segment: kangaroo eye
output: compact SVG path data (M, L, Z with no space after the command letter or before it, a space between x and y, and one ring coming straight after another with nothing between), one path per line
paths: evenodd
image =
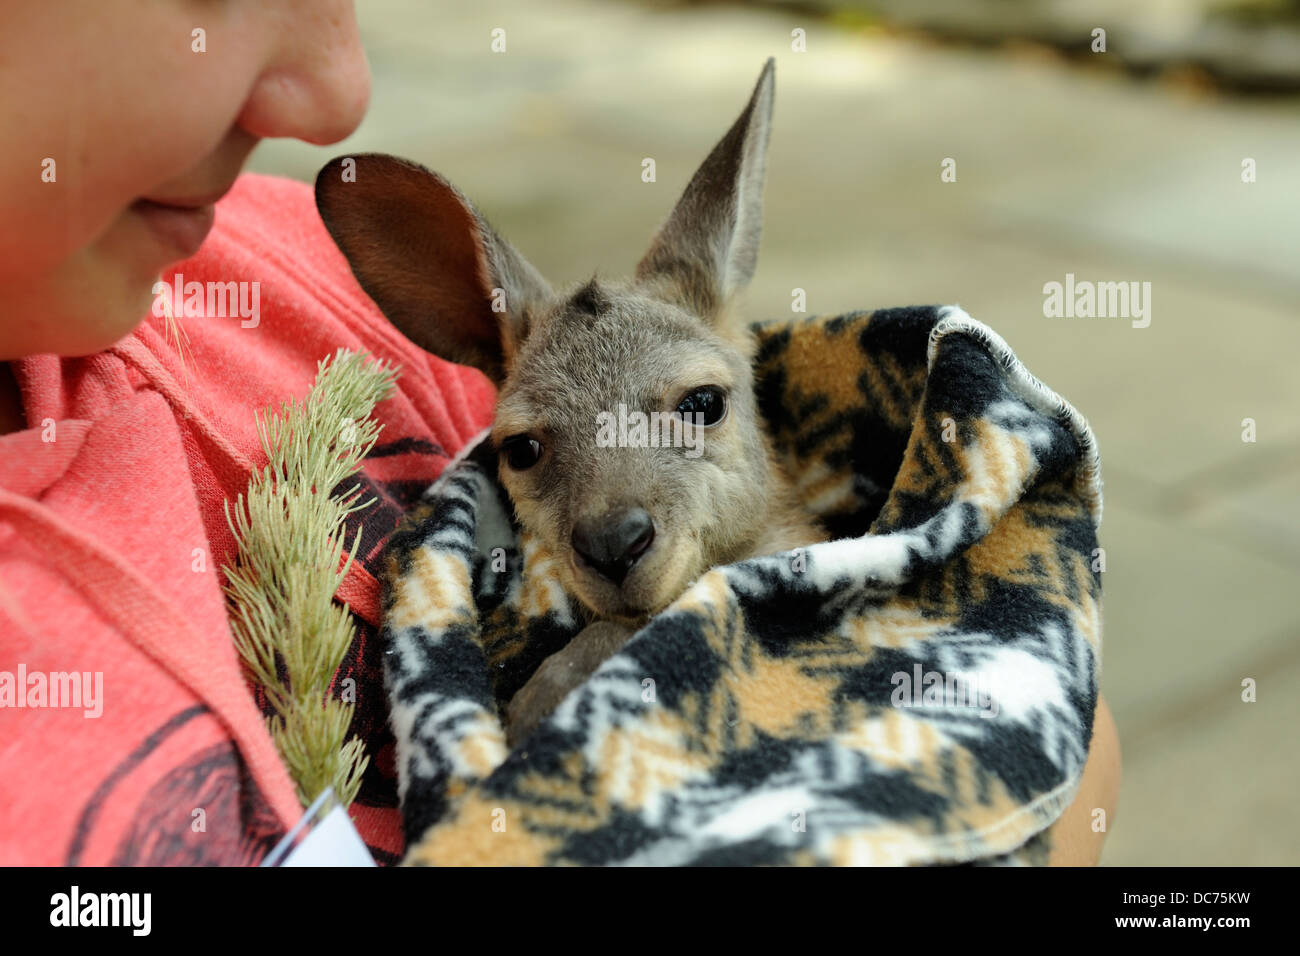
M676 409L676 413L685 416L690 423L698 421L705 426L716 425L723 417L726 410L726 396L724 390L717 386L705 386L691 391L681 400Z
M542 453L542 446L538 441L527 435L518 435L506 439L502 444L500 450L510 468L517 471L527 470L537 463Z

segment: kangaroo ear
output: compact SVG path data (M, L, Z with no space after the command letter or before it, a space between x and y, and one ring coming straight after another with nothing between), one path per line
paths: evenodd
M477 367L499 386L507 372L534 316L552 296L548 284L524 258L494 232L472 206L446 179L414 163L380 153L335 158L320 171L315 184L316 205L326 226L361 285L392 323L415 343L444 359Z
M707 319L714 318L728 299L748 283L755 271L762 226L762 194L772 111L774 83L774 59L767 59L747 107L701 165L636 269L636 279L652 293L680 304Z

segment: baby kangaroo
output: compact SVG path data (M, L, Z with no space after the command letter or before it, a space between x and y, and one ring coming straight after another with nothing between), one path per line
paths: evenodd
M728 304L754 273L761 231L761 197L773 99L774 63L768 60L745 110L700 166L628 281L593 280L559 293L442 177L410 162L383 155L362 155L330 162L316 180L316 199L323 220L363 287L393 323L416 343L445 359L477 366L500 388L491 439L500 454L500 475L522 527L554 555L564 586L583 601L597 620L547 660L508 705L508 736L518 742L642 624L711 567L825 540L825 534L799 508L773 454L753 397L751 338Z

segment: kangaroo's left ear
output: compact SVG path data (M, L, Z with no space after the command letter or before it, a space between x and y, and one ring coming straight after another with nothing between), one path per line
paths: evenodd
M708 320L715 318L729 298L747 284L755 271L762 226L762 194L773 103L774 59L767 59L747 107L697 171L636 269L636 280L648 293L673 301Z

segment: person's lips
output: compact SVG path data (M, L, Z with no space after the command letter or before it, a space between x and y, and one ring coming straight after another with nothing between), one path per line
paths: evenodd
M132 210L140 216L153 235L180 258L188 258L196 253L211 229L215 218L215 211L211 202L191 205L164 203L142 198L131 205Z

